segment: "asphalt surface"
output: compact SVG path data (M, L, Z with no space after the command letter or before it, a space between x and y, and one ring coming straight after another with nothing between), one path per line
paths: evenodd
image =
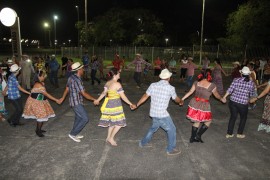
M57 116L45 123L44 128L47 132L43 138L37 137L35 133L36 120L26 120L22 118L21 122L26 124L22 126L12 127L6 122L0 122L0 179L87 179L189 179L199 180L210 179L270 179L269 167L270 163L270 135L257 129L263 110L263 100L258 101L257 106L254 110L250 110L245 130L246 138L242 139L235 138L225 139L230 112L229 114L228 104L224 104L211 97L213 117L213 122L202 138L206 143L189 143L192 124L184 118L189 100L185 101L183 108L171 101L168 110L177 128L177 147L182 151L180 155L170 156L166 155L167 136L161 128L155 133L151 142L153 146L149 148L142 148L138 146L139 141L146 133L152 122L149 116L150 100L133 112L123 101L124 110L127 120L127 127L121 129L116 137L119 146L115 147L110 146L105 143L107 128L97 127L100 116L100 107L95 107L91 101L85 101L85 107L90 117L90 121L81 133L84 137L80 143L75 142L68 137L74 121L74 114L68 103L68 98L60 105L50 102ZM145 80L141 89L137 89L132 77L132 72L122 72L123 87L127 96L135 104L145 92L151 81ZM60 78L60 88L55 89L47 82L47 91L56 97L61 97L66 83L66 78ZM103 89L104 81L99 85L92 86L90 81L85 81L84 84L88 92L96 98ZM177 94L182 97L186 88L183 84L173 80L172 84L176 87ZM9 112L14 111L6 99L6 105ZM224 84L227 89L230 79L226 78ZM239 119L235 127L235 133L238 126Z

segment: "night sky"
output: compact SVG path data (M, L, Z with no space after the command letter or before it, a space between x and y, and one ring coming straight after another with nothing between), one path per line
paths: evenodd
M53 15L57 14L59 18L56 25L57 29L57 39L61 42L67 42L70 38L73 43L77 42L77 31L75 27L75 24L77 20L77 13L75 5L79 5L79 12L80 20L84 22L84 0L12 0L0 0L0 8L9 7L15 10L20 18L21 28L21 34L22 38L37 39L43 40L44 36L44 30L43 25L44 21L50 21L52 32L51 36L53 37ZM165 36L177 39L174 43L180 45L187 41L190 34L199 31L201 26L202 0L168 0L164 1L158 0L88 0L88 22L94 17L101 15L113 7L120 7L129 9L138 8L143 8L151 10L152 12L164 22ZM229 13L237 10L238 6L247 0L206 0L205 19L204 33L206 38L217 38L225 35L225 21ZM0 38L7 37L10 35L9 28L5 27L0 23Z

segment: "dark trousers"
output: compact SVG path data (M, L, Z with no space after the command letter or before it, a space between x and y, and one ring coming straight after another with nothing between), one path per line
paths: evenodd
M18 124L22 115L23 111L22 99L20 98L14 100L10 100L11 103L15 109L14 108L14 113L10 116L9 121L10 119L10 123L14 124Z
M228 134L232 135L233 133L234 127L238 114L240 115L240 121L238 129L237 134L243 134L244 128L246 123L248 111L248 105L241 104L231 101L229 103L229 108L231 116L230 117L228 127L227 134Z
M91 71L91 75L92 85L94 85L95 79L100 85L100 80L97 78L96 77L97 70L92 69Z
M141 86L141 72L134 72L134 76L133 77L135 81L137 84L137 86Z
M51 71L49 77L50 83L53 85L58 86L58 79L57 74L58 76L58 70L56 71Z

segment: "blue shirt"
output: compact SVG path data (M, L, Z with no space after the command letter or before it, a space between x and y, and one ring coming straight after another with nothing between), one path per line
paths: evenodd
M74 74L72 74L69 78L66 86L69 88L69 94L70 92L69 101L71 107L75 106L79 104L83 104L83 97L81 93L80 92L84 90L83 83L81 79L81 78Z
M49 67L51 71L57 71L59 67L59 63L55 60L57 59L54 59L49 62Z
M13 73L9 76L8 81L8 85L7 83L8 89L8 99L15 100L20 98L21 97L18 86L19 86L19 84L15 75Z
M169 113L167 111L170 99L176 99L177 95L175 89L175 87L171 86L168 81L164 80L160 80L159 82L153 83L150 86L147 90L146 93L147 95L151 96L150 112L150 116L159 118L168 117L169 115Z

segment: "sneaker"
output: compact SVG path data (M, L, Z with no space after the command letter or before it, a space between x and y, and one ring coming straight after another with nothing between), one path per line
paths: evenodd
M171 152L167 152L167 155L177 155L181 153L181 151L177 149L173 149Z
M138 89L142 87L138 86L136 86L137 89L138 87Z
M76 138L81 139L85 137L82 135L77 135Z
M75 136L69 134L69 137L76 142L81 142L81 140Z
M245 138L245 135L243 134L237 134L237 138L242 138L240 139Z
M230 135L231 134L226 134L226 138L230 138L234 137L234 134Z

